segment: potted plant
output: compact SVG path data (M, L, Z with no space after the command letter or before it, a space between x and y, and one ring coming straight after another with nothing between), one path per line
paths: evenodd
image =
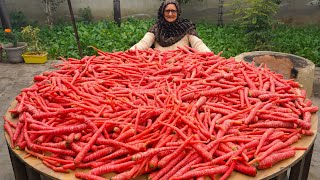
M7 58L7 62L12 63L19 63L23 62L22 54L23 54L26 48L27 44L28 43L22 42L18 42L17 37L17 36L11 29L5 29L4 34L5 37L8 43L7 44L3 44L2 46L6 54Z
M21 33L23 40L27 42L28 44L27 50L22 56L26 64L27 63L43 63L47 62L47 52L42 49L40 43L39 35L40 29L36 27L33 27L29 25L30 26L23 27Z

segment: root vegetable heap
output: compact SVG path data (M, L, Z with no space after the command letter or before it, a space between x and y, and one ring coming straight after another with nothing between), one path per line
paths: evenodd
M305 151L306 147L295 147L291 145L305 135L313 135L311 128L311 115L319 110L306 96L306 91L302 90L297 82L284 79L282 75L277 74L262 66L258 67L244 62L236 62L233 58L227 59L213 53L200 53L193 49L162 52L150 49L145 51L116 52L112 53L98 51L99 56L87 56L80 60L71 58L56 66L57 70L43 73L34 77L35 83L30 87L23 89L21 94L16 97L18 104L10 112L18 117L18 122L14 123L4 117L5 121L4 127L10 138L9 146L25 151L31 155L41 159L43 163L54 171L67 173L71 170L84 168L90 170L85 173L76 171L76 177L86 179L102 179L109 171L118 173L112 179L128 179L146 174L152 179L188 179L194 177L212 177L216 175L226 180L234 170L254 177L259 169L265 169L284 159L294 156L297 149Z

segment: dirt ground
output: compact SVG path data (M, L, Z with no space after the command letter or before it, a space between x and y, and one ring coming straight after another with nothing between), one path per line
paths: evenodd
M9 64L1 62L0 63L0 114L2 117L7 110L9 105L19 93L22 88L30 86L32 83L32 77L44 71L51 70L54 68L51 65L59 61L51 60L44 64ZM14 180L14 176L10 160L6 143L4 137L3 126L3 122L1 119L0 124L0 176L0 180ZM320 180L320 141L319 137L320 133L320 123L318 123L318 130L317 134L318 138L316 140L313 153L309 176L309 180ZM320 107L320 68L316 68L315 74L314 85L314 92L312 98L314 104Z

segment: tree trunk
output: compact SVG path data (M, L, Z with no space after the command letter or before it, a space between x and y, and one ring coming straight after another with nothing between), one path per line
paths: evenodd
M120 4L120 0L113 0L114 12L114 19L115 21L118 25L119 27L121 24L121 13Z
M9 17L6 10L7 9L5 4L4 0L0 0L0 17L2 25L3 30L8 28L10 29L12 28Z
M218 12L218 26L222 27L224 25L223 18L223 11L224 1L223 0L219 0L219 4L218 7L219 5Z
M48 22L50 29L53 27L53 22L52 12L51 8L52 10L52 5L50 1L48 1L48 15L49 21Z
M53 24L52 17L51 7L51 3L50 0L44 0L41 2L43 2L45 7L44 8L46 17L46 21L49 27L52 28Z

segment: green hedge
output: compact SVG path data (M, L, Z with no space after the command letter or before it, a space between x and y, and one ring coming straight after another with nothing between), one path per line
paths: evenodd
M87 46L94 46L104 51L112 52L113 51L125 51L141 39L153 23L153 20L140 20L130 19L122 24L120 28L114 22L103 21L91 23L77 23L78 31L80 38L83 51L85 55L92 55L96 52ZM273 29L273 42L271 50L273 51L289 53L304 57L312 61L318 66L320 66L320 37L319 39L320 26L309 26L298 27L292 26L280 25ZM243 30L234 25L219 27L215 25L204 23L197 23L197 29L200 36L210 49L216 53L223 51L222 56L227 57L235 56L244 52L253 51L253 46L246 43ZM55 25L52 30L42 26L40 34L42 43L49 53L50 59L55 59L60 56L65 57L74 57L79 58L77 46L74 36L72 25L68 24ZM4 43L3 32L0 35L0 41Z

